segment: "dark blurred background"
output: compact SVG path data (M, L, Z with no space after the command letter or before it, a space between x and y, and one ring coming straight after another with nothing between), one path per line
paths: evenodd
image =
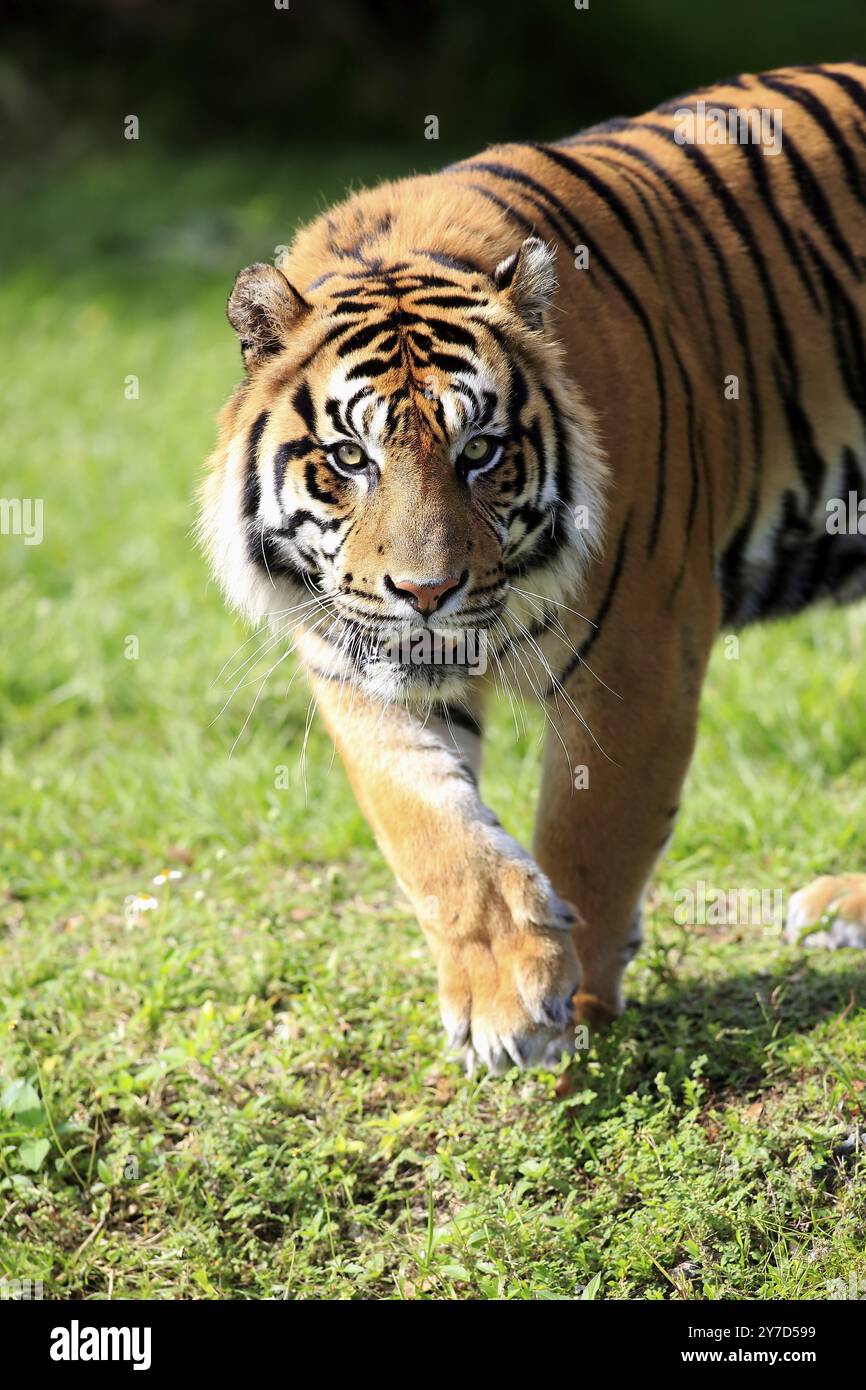
M0 113L20 149L47 152L85 131L92 140L117 131L118 114L137 113L148 131L173 149L240 143L290 152L293 142L413 142L423 139L423 117L435 113L440 119L440 146L468 150L498 139L559 136L606 115L637 112L690 87L743 70L866 54L865 0L757 0L699 5L690 0L591 0L586 11L565 0L276 0L190 0L1 0L3 39L0 63Z

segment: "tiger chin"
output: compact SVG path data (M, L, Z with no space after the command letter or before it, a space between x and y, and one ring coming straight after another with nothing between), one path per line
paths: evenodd
M556 1061L572 1047L576 1021L599 1027L622 1010L621 975L640 945L642 894L671 833L694 744L702 679L717 632L866 591L866 538L830 535L824 519L832 498L864 491L864 273L866 158L866 69L855 63L744 76L552 144L506 144L432 174L358 193L302 229L279 266L257 263L239 274L227 305L247 374L223 411L201 495L199 537L229 604L297 652L361 806L432 948L448 1046L494 1071ZM543 706L547 736L532 853L509 836L477 791L485 707L496 692ZM750 121L729 123L745 140L711 144L683 137L684 120L698 105L742 112L771 108L785 117L777 159L749 142ZM812 900L866 903L866 877L798 900L800 915Z

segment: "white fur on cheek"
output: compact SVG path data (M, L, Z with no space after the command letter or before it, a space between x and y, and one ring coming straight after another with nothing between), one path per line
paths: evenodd
M251 562L248 551L247 527L242 514L242 500L245 454L244 440L238 439L230 447L221 474L212 476L206 481L199 531L212 571L228 603L251 622L259 621L268 612L287 605L282 597L288 591L284 583L278 586L268 578L267 573Z

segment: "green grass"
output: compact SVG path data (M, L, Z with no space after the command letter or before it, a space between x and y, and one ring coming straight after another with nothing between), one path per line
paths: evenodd
M792 950L773 927L677 927L673 895L689 883L791 890L821 871L866 866L865 610L825 613L743 636L736 661L717 651L680 825L651 897L646 948L628 975L632 1008L575 1066L569 1098L557 1101L551 1073L468 1081L442 1057L432 969L417 931L393 889L327 740L315 724L301 770L307 694L279 670L241 734L256 686L236 692L217 673L247 635L225 612L190 541L191 495L213 436L212 418L239 371L222 305L234 270L267 255L356 172L368 178L411 165L399 154L288 155L281 170L238 161L160 162L133 146L115 158L32 182L21 173L14 218L4 218L4 495L44 497L44 544L2 536L0 917L0 1270L44 1281L45 1297L286 1298L825 1298L830 1279L866 1281L863 1171L836 1151L853 1130L866 1131L864 957ZM495 717L484 790L507 825L525 840L530 835L539 726L518 742L505 710ZM129 919L125 899L152 891L157 910ZM167 864L184 876L155 888L151 878ZM123 398L127 375L139 376L140 399Z

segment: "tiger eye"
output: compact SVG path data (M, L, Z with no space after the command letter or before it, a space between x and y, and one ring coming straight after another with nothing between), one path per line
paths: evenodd
M365 456L360 446L354 443L343 443L336 450L336 455L337 461L347 467L359 467L364 461Z
M467 443L463 451L463 457L469 461L474 463L481 462L486 459L491 451L491 441L484 437L477 437Z

